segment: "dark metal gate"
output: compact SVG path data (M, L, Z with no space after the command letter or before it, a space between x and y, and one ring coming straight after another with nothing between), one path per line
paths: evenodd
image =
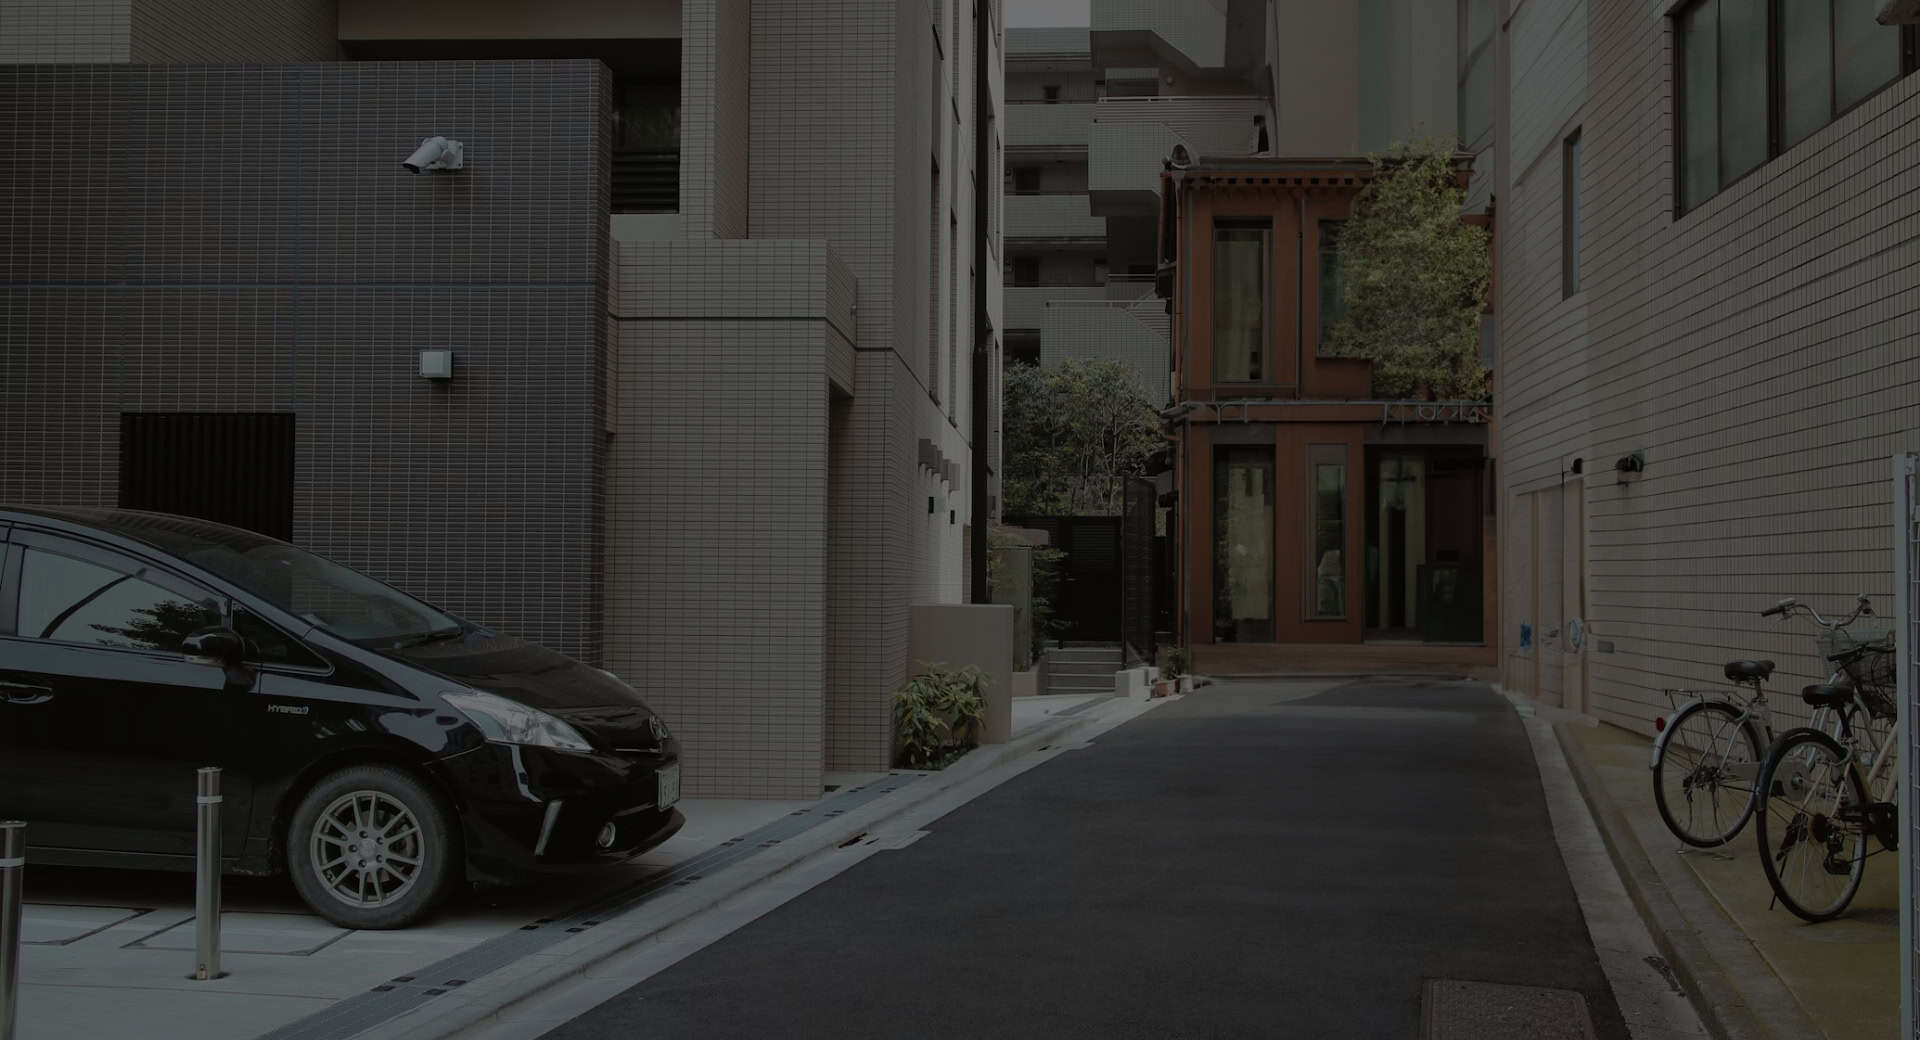
M1069 642L1116 643L1120 637L1120 572L1121 518L1106 516L1009 518L1007 522L1014 526L1047 531L1050 547L1063 551L1059 584L1053 595L1052 609L1059 626L1058 639Z
M1120 631L1126 665L1155 662L1156 596L1156 545L1155 516L1157 507L1155 486L1149 481L1135 478L1128 481L1124 490L1120 545Z

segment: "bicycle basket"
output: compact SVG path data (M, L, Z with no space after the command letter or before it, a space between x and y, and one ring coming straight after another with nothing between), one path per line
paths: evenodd
M1818 636L1823 663L1842 668L1850 677L1858 698L1871 715L1884 719L1897 718L1897 682L1893 632L1888 628L1864 629L1857 628L1851 631L1838 630ZM1830 658L1854 651L1863 651L1851 660L1831 663Z

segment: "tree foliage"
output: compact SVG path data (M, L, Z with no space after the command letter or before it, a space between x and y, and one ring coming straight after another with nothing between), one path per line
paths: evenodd
M1012 516L1119 515L1126 479L1145 475L1150 455L1165 447L1159 414L1135 387L1127 369L1117 361L1067 361L1045 369L1029 365L1011 365L1005 372L1003 418L1005 515Z
M1333 353L1370 359L1375 393L1387 397L1411 397L1423 383L1438 398L1478 400L1487 395L1486 372L1480 358L1480 321L1490 290L1491 263L1487 230L1461 221L1464 192L1456 183L1451 150L1432 140L1393 146L1389 153L1370 156L1375 176L1356 198L1352 216L1340 231L1339 248L1344 281L1344 315L1331 331Z

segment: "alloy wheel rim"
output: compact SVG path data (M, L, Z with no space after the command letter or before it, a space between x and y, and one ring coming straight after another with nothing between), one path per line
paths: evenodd
M387 906L406 896L418 881L424 861L421 827L413 813L397 800L379 791L362 790L340 795L320 813L313 826L308 848L315 875L332 897L349 906L364 910Z

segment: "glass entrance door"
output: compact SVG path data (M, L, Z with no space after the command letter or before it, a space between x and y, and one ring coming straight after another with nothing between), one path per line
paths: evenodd
M1214 638L1220 642L1271 642L1275 639L1274 490L1274 448L1262 446L1227 446L1216 448L1214 474Z
M1426 461L1418 456L1389 456L1379 459L1377 491L1370 533L1374 536L1370 547L1368 627L1387 637L1417 638L1419 623L1419 578L1421 565L1426 562Z

